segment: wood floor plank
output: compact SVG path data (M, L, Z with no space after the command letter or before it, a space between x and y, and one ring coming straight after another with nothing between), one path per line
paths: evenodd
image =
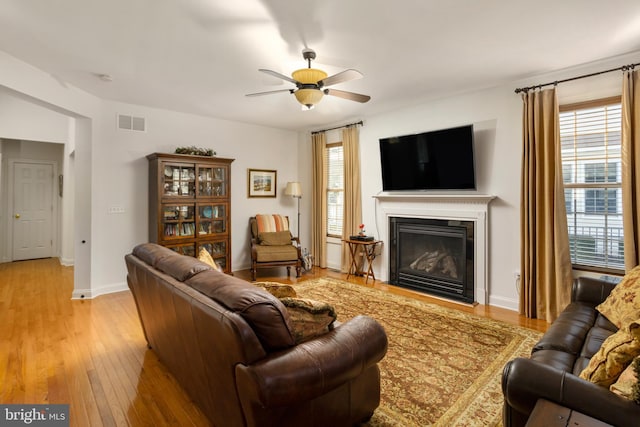
M209 422L176 382L146 343L132 296L128 291L106 295L90 300L70 300L73 289L73 268L61 266L56 258L0 264L0 403L39 404L65 403L70 405L70 426L208 426ZM542 331L547 329L547 322L526 319L511 311L485 306L470 306L443 301L376 281L366 284L360 277L352 277L351 282L415 298ZM284 267L259 271L259 280L294 284L315 277L333 277L344 280L347 275L324 269L316 269L297 278L287 276ZM237 277L249 279L251 273L247 270L234 273Z

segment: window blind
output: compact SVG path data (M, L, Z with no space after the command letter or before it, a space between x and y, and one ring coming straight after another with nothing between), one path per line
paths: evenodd
M621 185L621 104L608 99L600 104L578 105L570 108L562 107L560 115L560 130L562 157L562 166L571 256L574 267L608 271L624 269L624 257Z
M342 236L344 209L344 187L343 148L341 143L328 145L326 151L327 177L327 235L340 237Z

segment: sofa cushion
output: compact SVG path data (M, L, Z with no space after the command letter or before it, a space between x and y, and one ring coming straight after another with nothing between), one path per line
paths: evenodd
M640 372L640 356L637 356L632 362L623 372L615 383L611 385L610 390L615 393L627 399L635 401L638 404L640 404L640 385L638 380Z
M274 246L291 245L291 232L287 230L285 231L267 232L263 232L259 233L258 237L258 241L260 245L270 246Z
M547 366L553 367L562 371L571 372L576 360L576 356L566 352L558 350L539 350L531 355L531 359L541 363Z
M239 314L252 328L260 341L267 350L275 350L290 347L296 343L290 328L289 316L285 307L277 298L267 292L240 279L212 270L197 275L184 282L188 285L211 298L228 309Z
M534 353L541 350L554 350L563 351L573 355L578 355L581 351L586 337L593 325L596 319L595 312L592 305L580 302L573 302L567 306L554 322L549 327L543 336L534 347L532 351Z
M132 252L135 256L139 258L147 264L153 267L156 267L157 261L162 258L168 256L172 257L177 255L177 253L170 249L156 244L150 243L143 243L145 244L140 244L135 247Z
M174 256L169 256L161 257L156 260L155 268L171 276L177 280L182 282L196 275L201 272L211 270L211 266L204 263L193 257L181 255L174 252Z
M621 329L617 332L606 339L599 350L591 359L587 367L580 373L580 377L602 386L608 387L616 381L620 375L636 356L640 355L640 335L638 327L640 324L640 319L630 323L630 327Z
M287 297L280 299L288 311L294 336L297 344L304 341L323 334L333 329L333 324L337 317L335 310L332 306L326 303L308 299L294 298Z
M620 283L616 285L604 302L595 308L615 325L619 328L623 327L622 322L623 318L628 317L631 312L640 310L640 265L634 268L625 275Z
M598 327L593 327L589 332L585 340L581 351L580 356L588 359L592 358L598 351L606 340L608 338L616 332L610 330Z
M599 313L596 320L595 325L597 327L608 330L616 333L619 328L617 327L603 315Z
M576 359L576 360L573 367L572 374L576 376L579 376L582 371L586 369L590 361L590 358L582 357L580 357Z
M256 252L256 258L258 262L268 262L289 261L293 261L297 260L298 256L297 248L293 245L275 246L264 246L258 245L255 246Z

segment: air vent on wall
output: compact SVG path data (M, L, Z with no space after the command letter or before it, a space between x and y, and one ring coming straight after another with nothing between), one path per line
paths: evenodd
M118 114L118 129L146 132L146 122L145 118L141 117L137 117L126 115Z

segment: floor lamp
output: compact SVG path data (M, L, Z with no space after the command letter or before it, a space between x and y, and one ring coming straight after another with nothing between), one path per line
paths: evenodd
M298 199L297 212L297 220L298 218L297 227L297 235L298 241L300 238L300 200L302 196L302 190L300 182L288 182L285 191L285 195L288 195Z

